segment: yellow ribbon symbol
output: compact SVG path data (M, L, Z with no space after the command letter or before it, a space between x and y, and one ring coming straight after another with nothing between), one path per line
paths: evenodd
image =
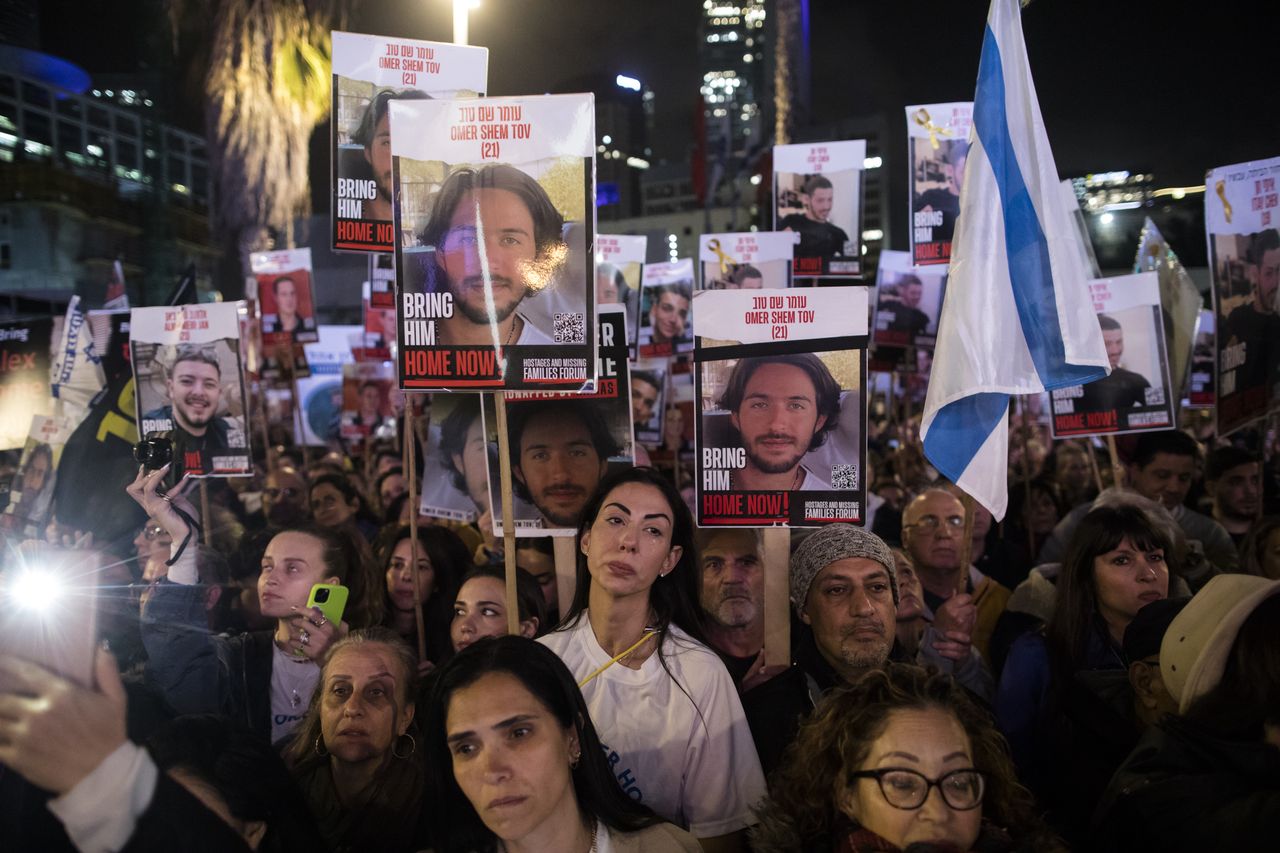
M719 239L714 238L708 241L708 248L718 256L720 273L722 277L726 278L730 273L730 266L736 263L730 256L721 250Z
M1225 185L1225 180L1219 180L1216 184L1216 192L1222 202L1224 212L1225 220L1229 225L1232 221L1232 207L1226 196Z
M922 107L915 112L912 117L914 121L925 129L928 133L932 148L936 150L941 147L937 136L953 136L952 131L948 128L941 127L932 122L931 118L926 109Z

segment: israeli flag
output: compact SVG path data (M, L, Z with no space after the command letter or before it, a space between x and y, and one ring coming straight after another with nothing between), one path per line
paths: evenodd
M925 454L936 469L1001 519L1007 507L1008 408L1010 395L1027 395L1085 383L1107 376L1109 364L1087 285L1088 275L1075 242L1077 237L1047 139L1028 64L1017 0L993 0L987 19L974 106L971 146L965 171L949 276L921 428Z

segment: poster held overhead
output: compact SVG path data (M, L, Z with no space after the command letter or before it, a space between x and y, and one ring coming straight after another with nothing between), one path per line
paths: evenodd
M54 320L47 318L0 322L0 362L4 368L0 375L0 450L24 448L30 429L32 415L53 415L54 411L50 380L51 348L54 330Z
M696 393L700 414L696 421L696 500L698 526L817 526L835 522L862 523L864 508L865 398L868 290L859 286L808 289L749 291L700 291L694 295L700 323L695 354Z
M535 392L507 392L505 396L512 483L515 499L511 518L520 535L549 536L575 536L579 514L599 483L609 472L634 465L634 440L624 317L620 305L600 312L598 371L594 392L574 394ZM491 512L496 536L504 535L502 496L508 492L497 487L497 470L490 469Z
M0 519L0 529L17 538L43 538L46 524L50 520L56 486L56 474L63 450L72 432L72 424L65 418L37 415L32 418L28 437L11 483L4 484L7 491L7 505Z
M1051 394L1052 417L1051 426L1054 438L1164 430L1175 426L1174 407L1176 396L1171 384L1165 343L1158 276L1153 272L1092 281L1089 285L1110 365L1110 374L1087 384L1056 389Z
M664 359L637 361L631 371L631 388L632 416L636 440L647 446L656 446L662 444L664 412L668 398L667 383L669 363Z
M774 186L774 231L795 231L801 238L794 251L794 275L816 277L861 277L861 236L863 184L862 179L866 148L865 139L775 146L773 150Z
M205 304L132 309L130 320L130 350L136 389L139 434L143 439L160 433L172 441L173 467L168 478L174 483L184 472L196 477L249 475L253 473L250 437L245 427L248 405L239 344L239 303L211 303Z
M1223 437L1280 407L1280 317L1277 313L1276 298L1280 283L1280 157L1212 169L1206 177L1205 210L1209 260L1216 320L1217 378L1217 435Z
M950 262L952 240L960 206L959 200L968 152L973 109L972 102L906 106L911 192L910 255L913 265L944 265Z
M1186 387L1198 320L1203 304L1203 298L1189 275L1153 221L1148 217L1144 223L1135 260L1134 273L1152 271L1159 275L1160 297L1170 369L1171 389L1178 391Z
M596 240L595 294L597 306L612 304L622 304L626 307L628 345L634 358L636 329L632 320L638 313L642 274L647 250L647 237L642 235L615 235L599 234Z
M911 264L909 254L904 252L882 251L877 272L875 321L872 341L875 348L912 347L932 350L936 341L937 328L945 293L946 269L941 267L916 267Z
M636 319L638 352L641 359L660 358L693 351L692 303L694 272L692 259L685 258L673 262L649 264L644 267L640 307Z
M1216 400L1215 388L1216 370L1215 335L1215 315L1213 311L1206 309L1200 312L1197 327L1186 389L1188 408L1213 408Z
M779 289L792 287L791 267L795 248L800 240L800 235L794 231L703 234L699 239L699 252L701 289Z
M456 98L480 95L486 90L488 49L409 39L334 31L332 35L333 72L331 126L331 210L333 250L390 253L396 241L393 223L388 103L399 99Z
M407 239L396 247L399 331L399 377L405 390L580 390L595 376L595 312L592 247L595 227L593 97L589 94L455 101L400 101L391 103L394 180L398 185L397 226Z

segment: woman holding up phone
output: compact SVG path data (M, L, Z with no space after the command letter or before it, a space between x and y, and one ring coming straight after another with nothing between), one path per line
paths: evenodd
M167 466L154 471L142 470L126 491L173 539L168 577L157 582L142 613L142 637L148 656L147 671L178 713L217 713L239 720L274 743L288 736L300 722L320 677L320 663L333 643L348 632L345 622L334 623L317 607L306 607L312 589L317 584L343 584L350 571L357 570L359 558L349 539L319 526L305 526L283 531L272 538L263 557L257 595L263 616L276 619L275 629L224 637L208 633L195 563L193 508L181 497L182 483L168 495L156 491L168 471Z
M583 510L577 538L578 550L575 597L559 629L537 640L558 654L579 684L619 782L632 798L641 800L663 818L688 829L706 851L742 850L744 829L755 821L750 808L765 795L764 777L734 682L716 654L702 641L702 617L698 602L699 583L691 513L671 484L651 468L629 468L603 480Z

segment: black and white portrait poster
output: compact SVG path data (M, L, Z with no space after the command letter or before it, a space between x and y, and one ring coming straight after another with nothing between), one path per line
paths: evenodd
M801 236L793 231L778 232L713 233L701 235L699 257L702 289L782 289L792 286L791 268L795 249Z
M581 390L594 376L596 327L593 247L595 224L593 96L586 94L464 100L396 101L391 104L393 169L398 188L397 226L406 237L396 249L400 338L398 352L400 386L407 390Z
M473 97L486 91L488 49L401 38L334 31L332 35L332 238L335 251L391 252L395 243L388 107L393 100Z
M636 319L638 351L640 359L660 358L693 351L693 329L692 300L694 285L693 259L686 258L670 262L647 264L644 268L639 312Z
M797 232L801 237L794 251L794 275L798 277L860 277L862 273L861 238L863 180L866 146L865 139L775 146L773 150L774 186L774 230Z
M973 106L970 102L906 106L909 155L911 201L910 256L915 266L949 264L956 219L959 213L959 199L968 152Z
M641 282L647 247L647 237L643 235L613 235L597 234L595 260L595 290L597 306L620 304L626 307L628 346L634 358L636 327L634 321L639 309Z
M947 272L945 267L917 267L912 265L910 253L886 250L881 252L877 274L874 331L871 339L876 348L912 347L932 349L936 341L937 327L944 297Z
M168 435L173 445L173 467L170 476L175 481L183 472L195 476L236 476L252 474L251 436L246 426L249 411L240 350L239 302L132 308L130 319L130 350L135 381L139 436L143 438L158 434Z
M1217 372L1216 393L1217 434L1220 438L1274 411L1280 403L1280 316L1277 301L1280 284L1280 157L1213 169L1206 179L1205 216L1216 321Z
M599 483L611 470L634 465L634 443L623 310L618 305L600 313L598 369L593 393L508 392L506 396L507 426L513 487L517 500L513 507L513 520L520 535L573 536L576 532L581 511ZM490 469L490 491L494 534L501 537L503 512L496 466Z
M700 409L696 425L696 506L699 526L816 526L836 522L859 523L863 520L866 404L867 289L853 286L754 291L700 291L694 296L700 319L695 355L696 397Z
M1055 389L1051 395L1052 416L1051 427L1054 438L1099 434L1114 434L1168 429L1176 426L1174 411L1177 395L1171 386L1157 273L1150 272L1092 281L1089 285L1110 364L1110 372L1106 377L1084 385Z

